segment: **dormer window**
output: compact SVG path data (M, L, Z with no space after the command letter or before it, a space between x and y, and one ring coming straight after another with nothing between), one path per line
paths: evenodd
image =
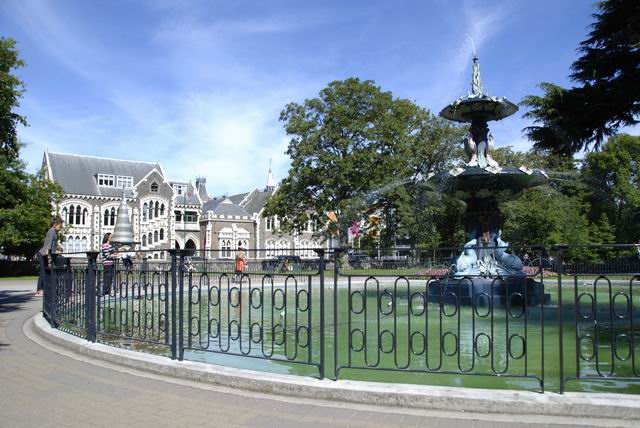
M121 188L123 187L128 188L132 188L133 186L133 177L131 176L122 176L118 175L116 181L116 187Z
M186 194L187 190L187 185L181 184L174 184L173 187L176 193L176 195L182 195Z
M98 186L110 187L114 187L115 183L115 179L114 175L104 174L98 174L97 176L98 182Z
M158 192L158 188L159 188L158 184L155 182L154 181L151 185L150 190L151 188L151 192Z

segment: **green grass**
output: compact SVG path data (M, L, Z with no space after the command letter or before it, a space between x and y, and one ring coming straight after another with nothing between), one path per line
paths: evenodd
M8 277L0 277L0 284L1 284L6 281L28 281L37 280L39 276L12 276Z

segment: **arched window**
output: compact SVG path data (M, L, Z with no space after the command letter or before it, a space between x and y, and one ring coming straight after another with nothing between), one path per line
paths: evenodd
M161 204L160 209L160 216L164 216L165 209L165 205L163 204Z
M108 226L109 222L109 213L108 209L105 209L103 215L103 224L104 226Z
M153 217L153 201L150 201L149 204L148 217L150 221Z
M142 245L144 248L147 244L147 239L146 235L143 235L142 238Z
M88 211L85 207L82 212L82 224L85 225L86 223L87 218L88 214Z
M159 236L158 235L158 231L156 231L158 230L154 231L154 242L158 242L159 238L158 240Z
M272 217L267 217L266 220L266 230L268 230L269 231L274 229L274 218Z
M61 212L61 215L63 219L67 224L68 222L68 212L67 208L63 208Z
M158 184L155 182L153 182L150 187L151 191L154 192L158 192L158 188L159 188Z
M82 245L81 246L81 251L87 251L88 249L88 242L87 238L83 236L81 240Z
M164 230L162 227L160 230L159 237L160 241L164 240Z
M151 232L149 232L148 235L148 245L152 245L153 243L153 236Z
M147 221L147 218L148 204L146 203L143 204L142 215L142 221Z
M231 240L225 239L224 239L220 241L220 246L221 252L220 257L223 258L230 258L231 256Z
M155 203L154 217L158 217L159 215L159 203L157 200Z
M75 212L75 208L72 204L69 209L69 215L68 224L74 224L75 217L74 216Z
M160 258L163 259L164 259L165 255L164 257L164 251L161 251L160 254Z
M287 241L285 240L280 240L278 244L278 250L279 248L278 254L282 255L286 255L287 254L287 250L289 246Z
M275 242L276 241L270 240L266 242L266 256L269 257L273 257L276 255L275 252Z
M115 208L111 208L110 213L110 225L113 226L115 225L116 213L116 212Z
M154 259L158 259L158 254L156 253L154 253L153 257Z
M70 253L68 252L73 252L73 243L74 239L73 236L68 236L64 244L65 244L63 250L65 252Z
M80 225L81 223L81 216L82 214L80 205L77 205L76 208L75 219L75 223L76 225Z

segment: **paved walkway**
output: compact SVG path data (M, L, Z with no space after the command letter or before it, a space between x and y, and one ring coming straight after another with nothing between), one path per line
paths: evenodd
M521 426L557 426L555 422L567 422L537 417L533 420L495 415L477 415L400 409L295 399L290 397L275 397L180 381L169 381L149 375L133 374L98 361L83 361L62 355L50 346L46 348L28 339L23 332L23 324L41 308L42 300L33 296L36 283L29 281L0 281L0 427L116 427L120 426L181 427L344 427L410 427L417 426L440 427L510 427L516 422ZM580 427L590 421L572 421Z

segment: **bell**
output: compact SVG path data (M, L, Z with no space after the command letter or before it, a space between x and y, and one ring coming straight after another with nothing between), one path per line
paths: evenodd
M133 230L133 226L130 220L129 213L129 209L126 203L125 190L124 185L123 187L121 203L118 209L116 222L112 238L112 243L116 246L120 247L125 246L131 246L135 243Z

